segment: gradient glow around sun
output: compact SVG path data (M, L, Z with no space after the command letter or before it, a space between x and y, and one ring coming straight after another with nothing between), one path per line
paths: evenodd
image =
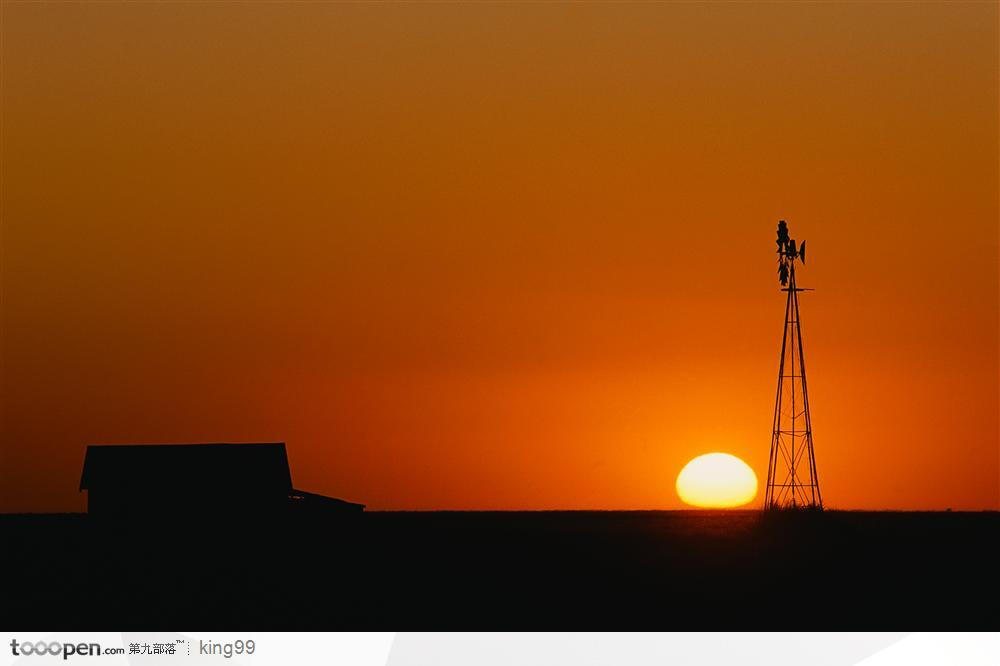
M715 452L698 456L686 464L677 477L676 486L678 495L686 504L704 508L726 508L737 507L751 502L757 494L757 478L752 468L739 458L730 454Z

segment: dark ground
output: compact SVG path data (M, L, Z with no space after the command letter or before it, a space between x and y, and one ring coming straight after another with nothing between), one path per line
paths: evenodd
M141 525L97 524L82 515L0 515L3 582L1 625L13 629L52 626L108 630L172 630L182 625L245 630L313 629L318 630L742 630L834 630L999 629L1000 513L827 512L819 515L783 516L765 523L754 512L614 512L364 513L349 521L262 523L160 518Z

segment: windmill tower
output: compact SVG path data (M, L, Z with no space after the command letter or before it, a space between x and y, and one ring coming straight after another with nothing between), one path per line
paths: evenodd
M777 248L779 281L787 294L774 415L764 505L764 510L794 509L823 509L815 461L799 310L798 293L807 289L797 287L795 270L797 261L805 264L805 242L796 248L796 241L789 238L787 224L782 219L777 226Z

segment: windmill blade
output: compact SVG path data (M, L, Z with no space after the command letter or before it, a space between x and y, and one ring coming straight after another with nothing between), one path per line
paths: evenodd
M784 246L787 245L789 238L787 226L784 220L780 220L777 229L777 243L780 249L784 249Z

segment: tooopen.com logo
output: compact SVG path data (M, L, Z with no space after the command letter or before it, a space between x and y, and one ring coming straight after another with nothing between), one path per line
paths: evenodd
M95 643L70 643L38 641L32 641L20 642L14 639L9 643L14 657L23 656L61 656L64 661L71 656L94 656L124 654L124 648L104 648L100 645Z

